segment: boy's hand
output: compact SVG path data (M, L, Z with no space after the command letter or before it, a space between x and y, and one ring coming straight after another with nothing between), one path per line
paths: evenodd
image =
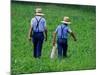
M77 41L76 37L74 40L75 41Z
M47 41L47 37L45 37L44 40Z
M45 41L47 41L47 38L45 38Z
M53 46L55 46L55 42L53 42Z
M78 41L77 40L73 32L70 33L74 40L74 41Z

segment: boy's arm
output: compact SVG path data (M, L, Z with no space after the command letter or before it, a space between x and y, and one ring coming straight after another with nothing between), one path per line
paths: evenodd
M28 37L29 40L31 40L32 36L32 31L33 29L31 25L30 27Z
M55 46L56 40L56 32L54 32L53 35L53 46Z
M71 36L73 37L74 41L78 41L77 40L73 32L70 32Z
M68 30L68 31L72 37L73 37L74 41L78 41L77 40L73 32L69 27Z
M47 27L45 30L45 41L47 41Z

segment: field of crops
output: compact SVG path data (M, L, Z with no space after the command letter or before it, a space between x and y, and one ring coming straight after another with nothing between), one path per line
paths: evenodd
M12 46L11 47L11 67L12 75L14 75L22 73L29 73L46 72L65 71L82 70L95 69L96 67L96 10L95 12L96 7L94 6L88 6L74 5L70 5L52 4L34 3L16 2L12 2L11 7L11 32L12 36L11 41ZM50 54L52 46L52 33L63 18L63 16L69 16L71 19L72 24L70 26L71 28L74 32L77 38L77 42L73 41L72 37L70 35L69 37L68 46L69 44L68 51L68 58L66 58L59 62L56 55L55 59L51 60L50 58ZM32 42L29 42L28 39L28 33L30 25L30 21L33 16L34 18L34 9L38 6L42 8L45 15L46 21L47 19L48 34L48 38L47 42L44 42L43 47L42 53L42 57L41 59L37 59L33 58L32 53L33 55L33 49Z

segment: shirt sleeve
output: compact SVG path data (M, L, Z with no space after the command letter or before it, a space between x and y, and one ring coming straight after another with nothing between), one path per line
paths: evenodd
M34 17L33 19L32 17L30 25L32 26L33 24Z
M68 27L68 32L71 33L72 31L70 27Z
M42 18L42 24L44 29L47 29L46 25L46 21L45 18Z
M46 20L44 19L43 18L44 22L44 27L46 27Z
M58 27L60 26L58 26L55 31L56 34L58 31Z

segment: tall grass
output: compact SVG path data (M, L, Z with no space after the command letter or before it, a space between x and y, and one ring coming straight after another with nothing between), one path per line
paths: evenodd
M96 17L95 6L90 6L72 5L68 5L54 4L36 3L17 2L12 2L11 7L11 31L12 35L11 40L12 44L11 49L11 70L13 75L23 73L29 73L46 72L65 71L77 70L81 70L94 69L96 68ZM68 44L69 45L68 50L68 58L63 59L60 63L57 58L57 57L53 60L50 59L50 54L52 46L52 33L56 28L60 22L63 18L63 16L69 16L71 19L72 24L70 26L77 38L77 42L74 42L72 38L69 35L69 39ZM30 25L30 21L32 17L34 17L35 8L38 7L38 6L42 8L45 15L46 21L47 19L48 35L48 41L46 42L44 42L42 53L42 58L38 60L38 59L33 58L33 47L32 43L28 41L28 33Z

